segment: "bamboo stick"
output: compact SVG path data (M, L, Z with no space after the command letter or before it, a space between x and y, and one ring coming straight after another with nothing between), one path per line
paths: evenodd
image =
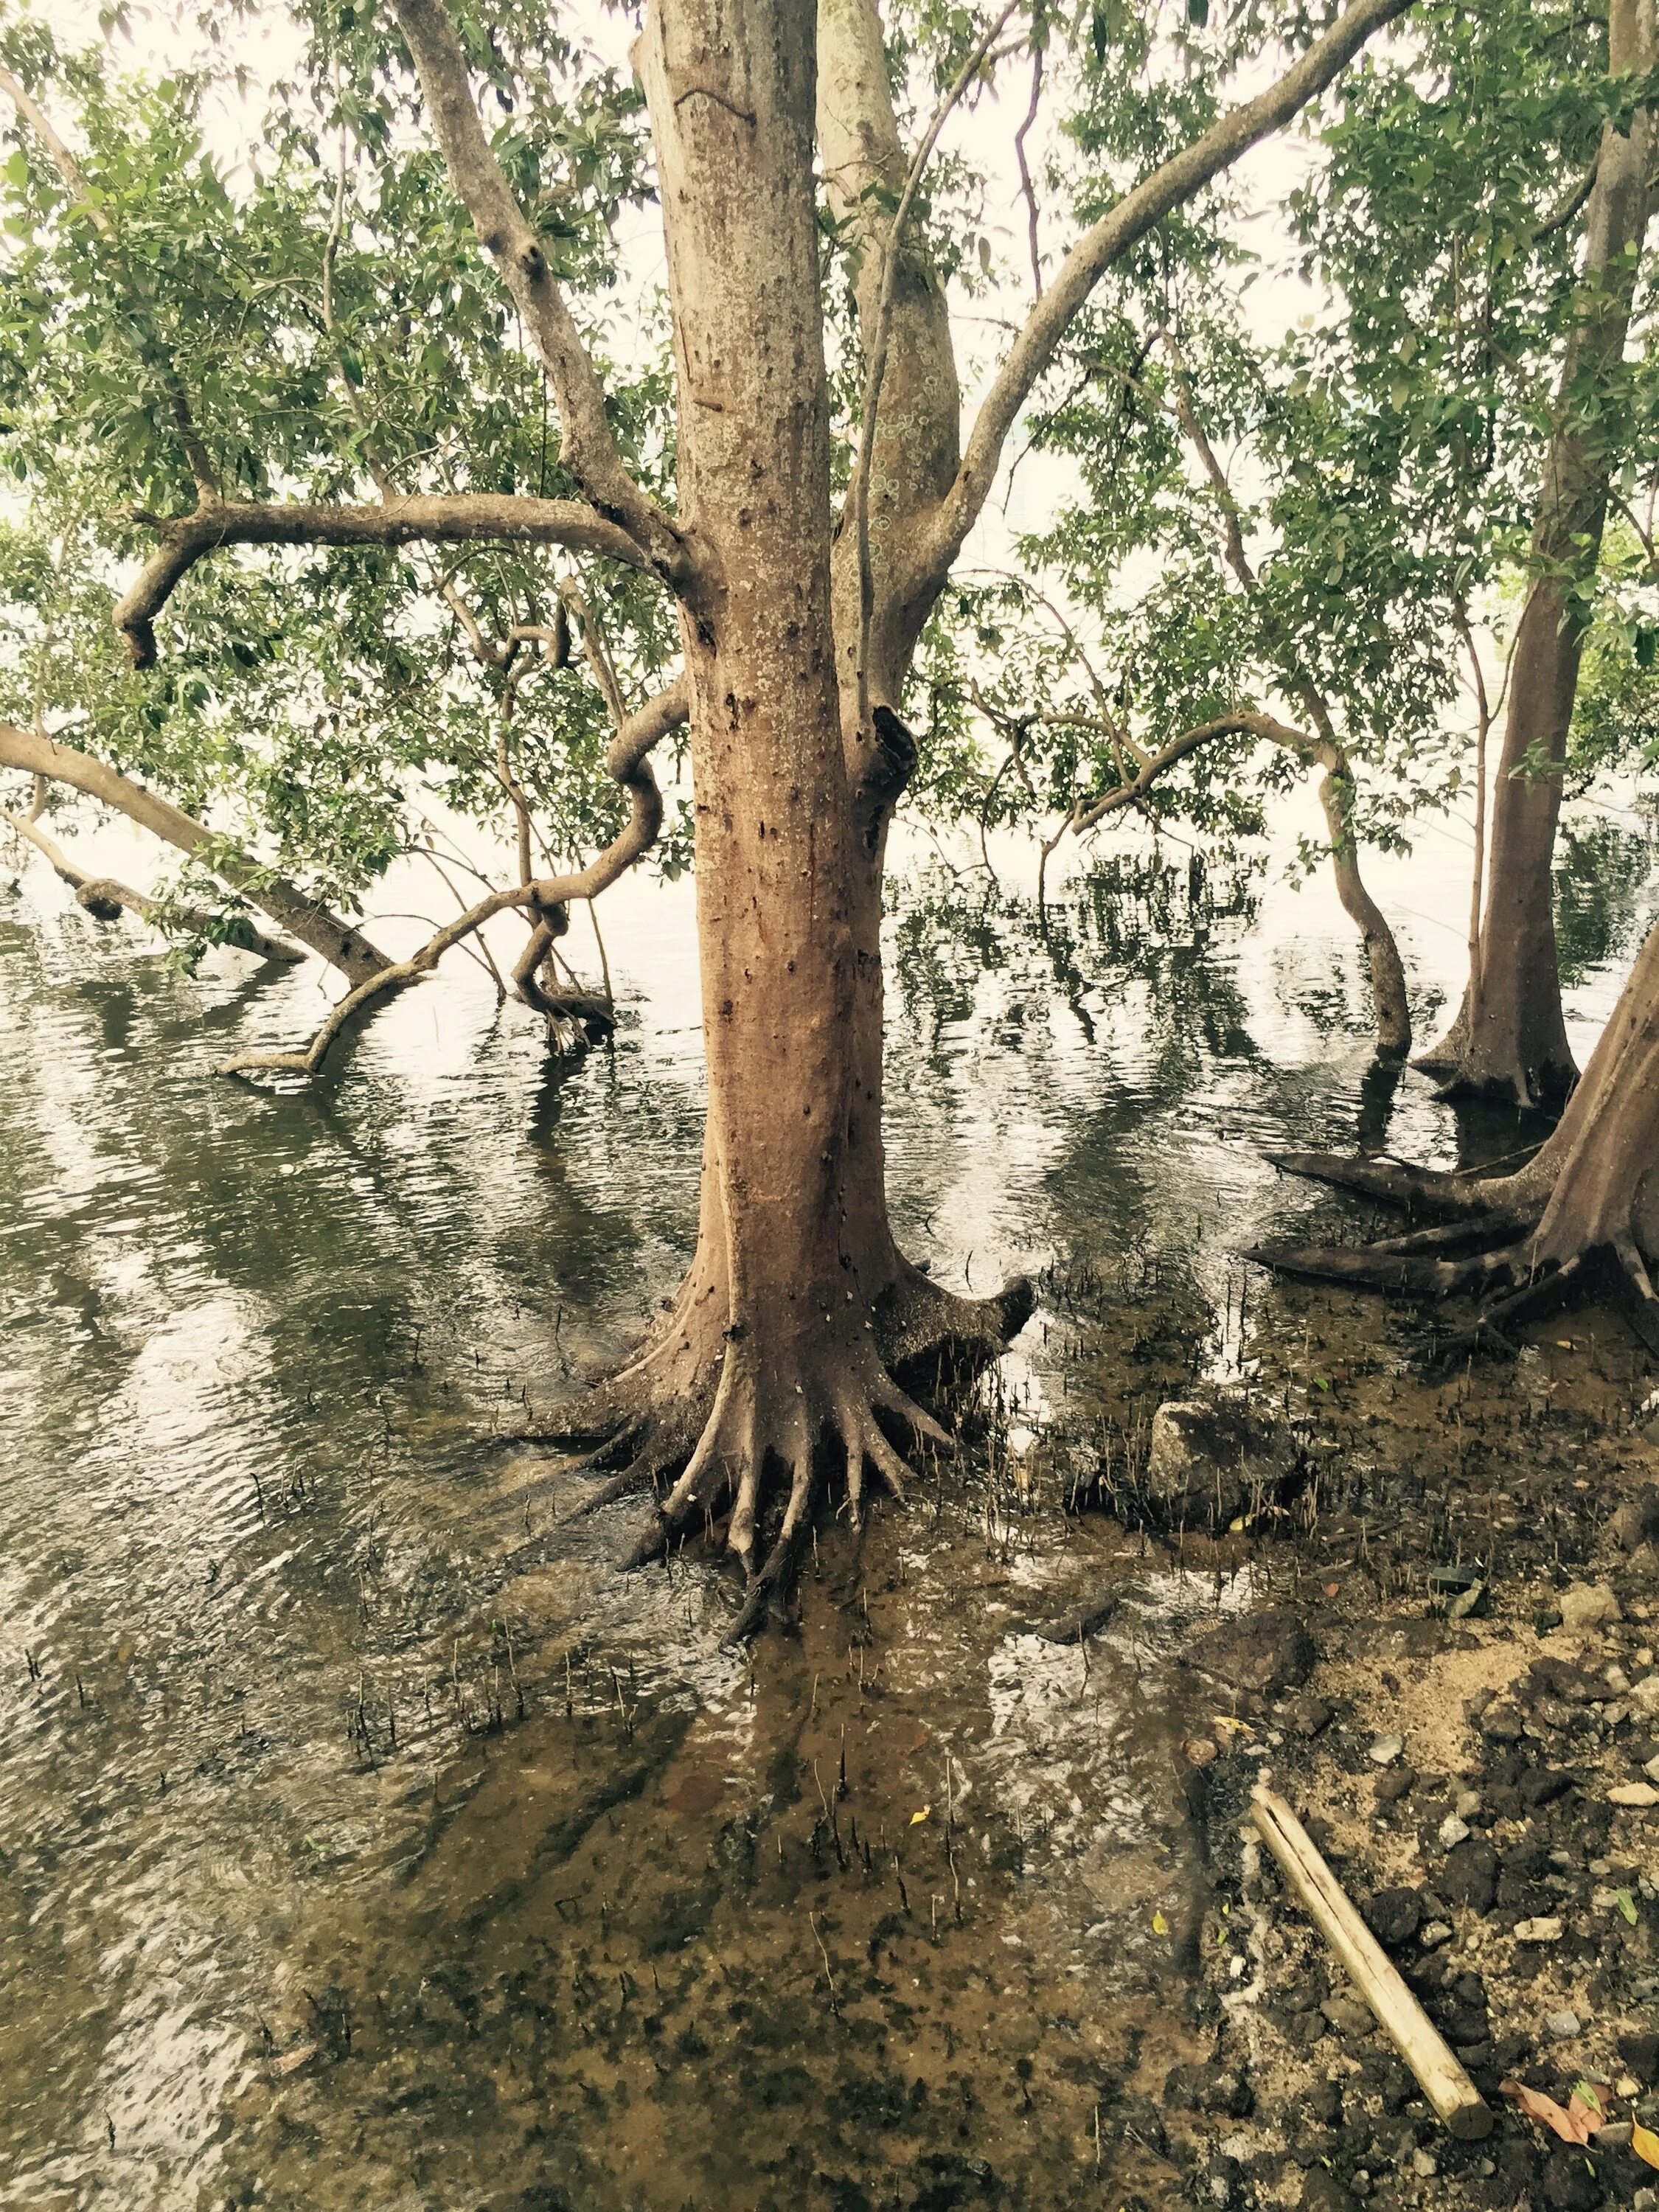
M1253 1820L1295 1893L1334 1950L1356 1987L1414 2075L1432 2107L1454 2136L1465 2141L1479 2141L1490 2134L1494 2118L1479 2092L1382 1951L1289 1806L1263 1785L1252 1792Z

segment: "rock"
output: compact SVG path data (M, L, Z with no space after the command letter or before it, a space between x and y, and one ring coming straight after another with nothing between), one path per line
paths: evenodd
M1438 2162L1431 2152L1419 2147L1413 2152L1411 2161L1412 2169L1418 2177L1425 2179L1435 2177L1439 2172Z
M1632 2139L1632 2124L1628 2121L1609 2123L1595 2130L1591 2138L1593 2146L1599 2151L1605 2153L1628 2148Z
M1479 1791L1468 1790L1459 1794L1455 1805L1455 1810L1459 1817L1466 1820L1473 1820L1481 1809L1481 1800Z
M1526 1804L1535 1808L1547 1805L1566 1794L1572 1785L1571 1776L1556 1770L1537 1769L1522 1777L1520 1785L1520 1795Z
M1521 1921L1516 1926L1514 1933L1517 1942L1528 1944L1547 1944L1559 1941L1562 1934L1562 1921L1557 1916L1541 1916Z
M1455 1930L1445 1920L1437 1919L1428 1923L1420 1930L1419 1941L1425 1950L1438 1949L1451 1940Z
M1164 2081L1163 2102L1166 2109L1187 2109L1210 2115L1236 2118L1248 2118L1254 2106L1254 2095L1243 2077L1217 2064L1182 2063L1172 2068Z
M1513 1704L1500 1700L1487 1706L1480 1716L1480 1725L1482 1734L1493 1741L1506 1743L1519 1742L1523 1731L1522 1716Z
M1419 1778L1417 1771L1410 1765L1402 1765L1379 1774L1375 1785L1375 1798L1378 1806L1387 1806L1397 1802L1410 1792Z
M1618 1510L1609 1521L1608 1532L1614 1542L1626 1551L1635 1552L1645 1543L1659 1541L1659 1486L1649 1486Z
M1563 1628L1576 1632L1618 1621L1623 1618L1619 1601L1612 1588L1604 1583L1593 1585L1574 1584L1561 1596L1560 1606Z
M1226 1529L1239 1515L1276 1503L1291 1486L1300 1468L1300 1453L1287 1424L1256 1413L1238 1393L1213 1389L1160 1405L1152 1416L1147 1466L1139 1489L1148 1513L1159 1525Z
M1633 1710L1649 1719L1659 1720L1659 1672L1646 1676L1634 1684L1630 1693L1630 1703Z
M1603 1679L1560 1659L1545 1656L1535 1662L1529 1671L1528 1686L1534 1698L1549 1698L1567 1705L1586 1705L1600 1701L1607 1692Z
M1614 1786L1608 1793L1609 1802L1620 1807L1644 1809L1659 1806L1659 1788L1649 1783L1638 1783Z
M1382 1735L1374 1740L1369 1748L1368 1755L1371 1762L1380 1766L1391 1766L1401 1759L1404 1747L1404 1739L1398 1735Z
M1620 2035L1615 2043L1621 2059L1640 2082L1650 2086L1659 2084L1659 2033L1637 2032Z
M1399 1948L1413 1940L1423 1923L1419 1893L1408 1887L1389 1887L1374 1893L1363 1905L1363 1916L1379 1942L1388 1947Z
M1437 1839L1443 1849L1449 1850L1467 1839L1471 1832L1467 1822L1454 1812L1443 1820L1437 1832Z
M1470 1837L1457 1844L1449 1853L1437 1877L1442 1889L1449 1902L1464 1905L1483 1916L1491 1911L1496 1899L1500 1864L1495 1849L1483 1838Z
M1567 2008L1546 2014L1543 2025L1545 2033L1551 2039L1559 2041L1571 2040L1581 2033L1581 2024L1576 2014Z
M1369 2008L1357 1998L1338 1994L1325 2000L1320 2008L1324 2018L1339 2034L1347 2039L1356 2039L1370 2034L1375 2025Z
M1593 2212L1602 2202L1602 2192L1583 2153L1560 2144L1548 2152L1544 2162L1542 2182L1542 2203L1552 2212Z
M1308 1739L1316 1737L1329 1725L1334 1717L1333 1707L1316 1697L1308 1696L1298 1700L1291 1706L1289 1717L1290 1723L1298 1735Z
M1304 2212L1352 2212L1358 2200L1325 2166L1316 2165L1310 2168L1304 2178L1299 2202Z
M1194 1768L1204 1768L1211 1765L1218 1756L1218 1747L1211 1739L1204 1737L1193 1737L1186 1740L1182 1746L1182 1754L1188 1765Z
M1292 1613L1283 1609L1270 1608L1223 1621L1203 1635L1184 1656L1185 1663L1213 1676L1231 1687L1263 1695L1306 1682L1318 1657L1306 1626Z

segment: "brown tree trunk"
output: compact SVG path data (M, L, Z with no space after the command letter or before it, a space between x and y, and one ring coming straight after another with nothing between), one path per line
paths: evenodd
M1534 580L1517 633L1508 714L1492 804L1489 879L1479 961L1454 1030L1423 1064L1449 1076L1449 1091L1528 1104L1558 1103L1577 1079L1562 1011L1553 899L1553 861L1563 770L1585 629L1585 598L1596 568L1618 440L1607 420L1611 382L1623 357L1649 204L1647 174L1654 141L1650 112L1638 108L1626 134L1606 125L1587 208L1585 264L1575 325L1568 343L1532 544ZM1608 26L1610 74L1646 72L1654 66L1656 44L1653 0L1612 0Z

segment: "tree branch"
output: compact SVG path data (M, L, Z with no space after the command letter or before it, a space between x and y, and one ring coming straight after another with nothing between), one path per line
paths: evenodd
M642 561L676 589L684 589L694 573L688 545L678 527L633 478L623 462L605 415L604 392L539 239L520 207L485 134L472 93L465 56L443 0L393 0L394 9L413 59L453 186L470 214L482 245L496 262L550 375L560 417L562 462L605 518L632 538Z
M34 813L23 817L0 807L0 821L41 852L58 877L75 892L77 902L99 921L113 921L125 910L134 911L154 927L163 910L161 903L112 878L93 876L70 858L42 828ZM307 956L301 949L266 935L244 916L233 917L234 936L214 936L224 925L226 917L196 909L175 909L177 920L188 929L268 961L293 964L302 963Z
M586 868L564 876L542 878L492 893L434 933L416 953L382 969L339 1000L303 1051L242 1055L221 1064L221 1074L285 1073L315 1074L342 1032L368 1008L433 972L445 951L469 937L495 915L516 908L529 908L546 927L548 915L579 898L592 899L614 883L654 841L661 824L661 796L646 757L654 744L690 714L689 687L683 678L662 691L624 722L607 753L607 769L633 796L629 822Z
M980 70L1019 0L1010 0L969 56L939 104L913 157L884 244L881 284L862 397L860 434L851 485L859 588L859 615L856 677L858 719L861 727L868 720L868 658L873 594L869 526L869 480L873 446L892 321L894 300L904 233L923 173L945 123Z
M0 768L10 768L63 783L125 814L156 836L195 858L204 848L211 850L211 868L301 943L339 969L351 985L359 985L388 965L384 956L355 928L284 878L271 873L250 856L230 848L203 823L103 763L39 732L0 721Z
M995 477L1004 445L1026 400L1104 271L1167 216L1322 92L1373 33L1407 9L1412 0L1354 0L1333 26L1266 93L1224 115L1189 146L1162 164L1097 222L1071 249L1050 287L1035 307L979 411L956 483L941 504L919 555L925 573L943 580L982 508Z
M393 546L417 541L452 544L488 540L558 545L643 568L646 559L631 535L583 502L506 495L410 495L363 506L301 503L205 503L191 514L156 524L160 543L114 610L114 624L127 641L136 666L147 667L155 660L155 619L184 575L204 556L228 544Z

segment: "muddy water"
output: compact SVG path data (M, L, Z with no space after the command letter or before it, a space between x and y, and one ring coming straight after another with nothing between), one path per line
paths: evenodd
M0 905L0 2196L6 2208L824 2206L1173 2203L1170 2170L1097 2130L1101 2105L1197 2051L1186 1992L1203 1887L1170 1750L1185 1711L1178 1653L1195 1620L1250 1596L1231 1558L1180 1569L1027 1480L1021 1450L1043 1426L1105 1431L1191 1366L1229 1366L1246 1350L1232 1248L1318 1199L1277 1188L1261 1147L1338 1137L1435 1157L1516 1142L1513 1126L1455 1130L1419 1079L1371 1069L1356 963L1328 904L1198 884L1169 858L1073 890L1045 939L1019 903L917 862L892 916L893 1189L904 1239L947 1279L984 1289L1014 1265L1043 1270L1047 1297L955 1468L927 1468L908 1514L878 1517L860 1547L827 1522L803 1589L801 1632L734 1656L718 1641L736 1594L705 1562L618 1578L630 1509L557 1525L580 1480L535 1454L477 1444L620 1348L672 1284L691 1241L700 1103L686 887L624 900L610 951L635 1006L612 1054L550 1071L532 1030L463 968L400 1001L325 1091L272 1096L210 1079L224 1042L290 1042L314 1017L313 977L255 984L234 964L182 980L136 941L96 933L35 878ZM1577 884L1582 1014L1593 1025L1646 899L1632 863L1611 907ZM1417 972L1455 975L1455 882L1443 864L1401 880L1423 916ZM1030 1629L1109 1583L1127 1600L1085 1656Z

